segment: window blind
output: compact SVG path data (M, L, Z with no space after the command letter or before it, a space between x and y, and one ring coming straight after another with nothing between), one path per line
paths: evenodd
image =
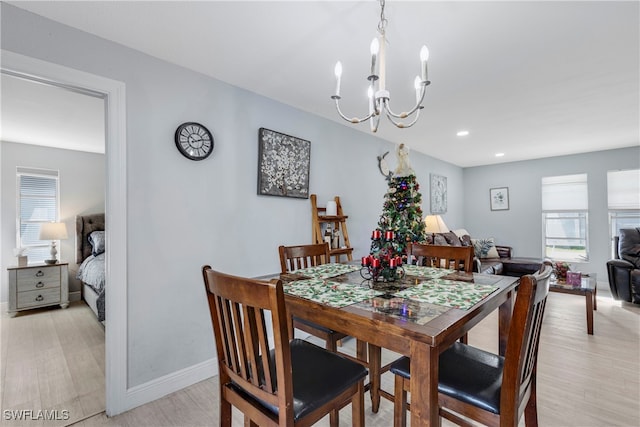
M634 170L610 171L607 172L608 200L608 209L613 210L635 209L640 210L640 169L632 169Z
M27 247L30 260L36 261L45 257L48 252L49 241L40 241L39 236L41 222L58 221L58 171L43 170L17 167L19 229L17 231L18 247Z
M550 211L579 211L588 209L588 195L587 174L576 174L574 175L568 175L548 177L542 177L542 210L547 212Z

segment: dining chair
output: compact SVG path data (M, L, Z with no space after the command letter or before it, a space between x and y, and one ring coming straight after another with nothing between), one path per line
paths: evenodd
M291 246L279 246L279 252L281 268L281 273L289 273L298 269L312 267L328 263L330 262L329 244L325 243L320 244L314 244ZM338 342L347 337L347 335L307 320L295 317L293 319L293 327L315 336L324 340L326 349L335 352L337 351Z
M444 246L414 243L407 244L407 255L415 257L418 261L418 265L423 265L438 268L446 268L463 271L467 273L472 273L473 269L473 264L474 250L472 246Z
M435 245L415 243L410 242L407 246L407 253L408 259L417 258L417 264L437 268L444 268L462 271L466 273L473 273L473 266L474 250L472 246L453 246ZM468 334L465 333L460 339L461 342L468 343Z
M298 269L330 263L329 246L326 242L319 244L314 244L290 246L279 246L279 254L282 273L289 273ZM370 383L367 387L371 390L372 408L374 413L378 411L379 405L379 399L378 395L381 373L380 367L381 363L381 349L376 346L368 345L365 341L357 340L356 347L356 358L344 352L340 354L367 367L369 371ZM349 335L331 329L319 324L293 316L293 327L325 340L325 349L334 352L338 352L338 342Z
M287 317L283 287L280 279L267 282L228 275L214 270L206 264L202 270L214 333L219 366L220 426L230 427L232 422L232 405L244 414L245 426L309 426L329 414L331 427L338 427L338 410L350 402L352 406L352 426L364 427L364 379L368 372L362 365L301 339L288 340Z
M459 342L455 343L439 356L439 415L459 425L471 425L460 415L489 426L516 426L524 412L527 427L537 427L536 383L537 357L542 323L552 270L551 266L544 264L538 273L521 277L508 334L506 351L504 357ZM411 379L409 358L403 357L392 364L391 371L395 374L394 427L406 426L406 411L411 409L407 399Z

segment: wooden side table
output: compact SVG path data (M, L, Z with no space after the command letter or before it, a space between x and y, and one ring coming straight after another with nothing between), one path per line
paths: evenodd
M26 266L13 266L8 268L9 274L9 306L8 313L10 317L14 317L19 311L60 304L61 308L67 308L69 304L68 291L68 263L42 264L33 264Z
M581 285L572 285L562 282L554 281L550 282L549 291L554 292L585 296L586 304L586 308L587 330L588 334L593 335L594 322L593 317L594 310L597 310L597 282L595 273L591 273L589 274L582 274Z

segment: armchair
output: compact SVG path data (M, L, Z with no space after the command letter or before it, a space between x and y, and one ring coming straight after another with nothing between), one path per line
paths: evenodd
M640 228L635 228L631 229L620 229L619 236L615 236L615 259L611 260L607 262L607 268L610 290L614 299L640 304Z

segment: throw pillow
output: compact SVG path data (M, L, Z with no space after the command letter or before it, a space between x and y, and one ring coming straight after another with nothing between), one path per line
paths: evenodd
M475 256L479 258L500 258L494 242L494 238L489 238L485 239L471 239L474 247Z
M105 252L105 231L94 231L89 235L88 240L92 246L92 256L96 256L104 252Z
M456 229L458 230L453 230L453 234L454 232L458 237L460 241L462 246L473 246L470 235L466 229Z
M442 235L445 239L448 245L451 246L461 246L461 242L459 237L453 232L449 232L445 233L442 233Z
M434 235L434 239L433 244L439 246L447 246L449 245L446 239L442 234L443 233L435 233Z

